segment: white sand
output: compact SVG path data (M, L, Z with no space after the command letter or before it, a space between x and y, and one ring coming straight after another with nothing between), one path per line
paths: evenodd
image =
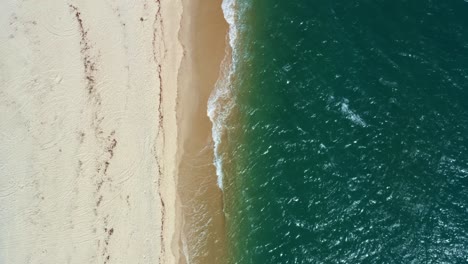
M0 125L0 263L175 263L178 258L175 217L175 186L177 138L176 108L177 86L177 72L182 56L182 49L178 41L178 34L182 7L180 1L157 1L115 0L90 0L74 1L70 5L64 1L29 1L1 0L0 6Z

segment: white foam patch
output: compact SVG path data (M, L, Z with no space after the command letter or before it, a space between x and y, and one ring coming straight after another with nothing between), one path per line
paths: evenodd
M214 164L216 168L217 182L220 189L223 189L223 173L222 169L223 163L223 156L221 152L220 147L223 135L225 132L225 125L228 117L234 105L231 89L231 82L235 71L237 54L235 47L238 34L238 30L236 24L236 0L223 0L222 6L224 17L229 25L229 32L228 37L231 53L227 48L226 55L221 66L221 74L215 85L215 88L208 101L208 115L212 123L212 135L214 143L214 155L215 157Z
M344 99L341 105L341 111L345 116L348 119L357 125L364 127L368 126L367 125L367 124L359 115L352 111L349 107L349 101L348 99Z

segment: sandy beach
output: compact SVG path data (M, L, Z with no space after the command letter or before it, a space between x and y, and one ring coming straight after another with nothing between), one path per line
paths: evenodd
M221 8L222 0L183 0L184 9L180 37L185 52L180 69L179 88L180 86L178 115L179 119L180 155L180 161L178 177L178 191L181 204L181 235L180 248L184 254L179 263L191 263L212 264L225 263L225 226L223 208L223 195L217 184L216 168L213 163L214 158L211 128L212 124L207 115L208 100L217 80L220 75L220 67L226 53L228 27Z
M177 203L178 138L177 110L178 72L183 56L183 49L179 39L183 7L181 1L137 1L131 0L109 1L19 1L5 0L0 5L0 116L0 263L178 263L180 258L178 222L176 221Z

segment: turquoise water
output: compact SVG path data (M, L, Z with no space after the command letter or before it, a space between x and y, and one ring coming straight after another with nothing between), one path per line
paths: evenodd
M231 27L232 63L227 66L225 79L220 82L210 104L214 127L219 181L223 189L229 244L229 263L468 263L468 3L462 0L438 1L405 1L237 0L225 0L224 10Z

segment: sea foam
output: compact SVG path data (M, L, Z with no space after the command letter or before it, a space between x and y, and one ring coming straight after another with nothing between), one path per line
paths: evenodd
M222 169L223 161L223 156L221 152L220 147L223 135L225 132L225 125L228 117L234 105L234 102L232 96L232 80L236 66L236 45L238 34L238 30L236 24L236 0L223 0L222 6L224 17L229 25L229 32L227 38L229 45L226 49L226 54L221 65L220 75L215 85L215 89L212 93L208 102L208 115L212 123L212 135L214 143L214 165L216 166L217 182L220 189L223 189L223 173Z

